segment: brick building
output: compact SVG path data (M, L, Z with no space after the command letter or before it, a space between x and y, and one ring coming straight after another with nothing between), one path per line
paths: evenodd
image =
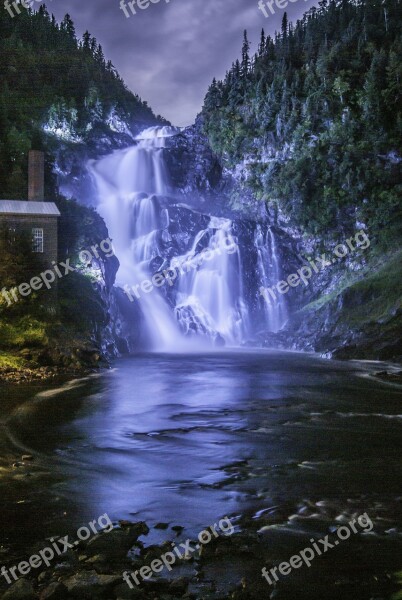
M28 200L0 200L0 226L6 226L12 235L13 231L24 232L32 237L32 252L40 254L41 262L46 266L51 266L52 261L57 261L58 254L57 250L58 244L58 224L57 220L60 216L60 212L54 202L44 202L44 152L30 150L28 160Z

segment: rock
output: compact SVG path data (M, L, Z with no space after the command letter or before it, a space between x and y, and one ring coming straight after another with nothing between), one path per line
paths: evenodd
M34 459L33 455L27 454L23 455L22 456L22 461L30 461L34 460Z
M53 582L46 588L40 593L40 600L65 600L68 595L68 591L65 585L59 582Z
M189 579L184 577L179 577L181 578L176 579L170 584L169 589L169 593L171 593L174 595L182 596L187 590L189 582Z
M135 524L131 521L125 520L119 520L119 523L120 527L124 528L125 527L130 527L134 525Z
M110 598L109 593L116 583L121 581L121 576L98 574L96 571L92 570L77 573L65 580L63 582L67 589L69 594L75 598L80 598L78 599L87 598L91 600L103 597L108 594Z
M47 571L43 571L39 574L38 579L38 583L42 584L49 580L51 578L51 574Z
M136 585L134 581L132 581L133 589L130 588L127 583L123 583L116 587L115 587L113 592L115 597L122 600L141 599L145 599L145 594L144 590Z
M156 529L165 530L168 528L169 524L170 523L165 523L159 522L161 523L157 523L154 528Z
M176 525L177 526L172 526L171 529L179 534L184 530L184 527Z
M9 588L2 597L2 600L36 600L37 596L31 583L31 582L23 578L20 579Z
M100 534L91 539L87 545L86 552L89 556L94 556L99 554L103 555L109 559L120 559L124 558L135 543L139 536L148 534L149 530L145 522L139 522L120 529L115 529L111 531Z
M215 347L224 347L226 344L225 340L221 334L217 333L215 337L214 342Z

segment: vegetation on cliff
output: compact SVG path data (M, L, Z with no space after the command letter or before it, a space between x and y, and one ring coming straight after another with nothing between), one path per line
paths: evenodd
M402 48L400 3L396 0L323 0L318 8L312 8L296 25L288 24L285 13L281 31L273 39L262 32L258 52L250 59L248 39L245 32L241 62L235 62L223 81L213 81L206 96L203 109L204 127L213 148L230 167L242 163L245 167L245 185L253 190L260 199L278 203L297 225L309 233L321 234L358 221L367 224L372 235L378 234L384 244L394 244L400 231L400 183L402 114L401 110Z
M43 130L58 134L60 139L77 141L84 138L94 126L107 123L113 131L136 122L141 122L149 125L163 121L162 117L156 117L149 106L136 95L129 91L111 62L105 60L101 45L86 31L81 40L77 40L74 25L68 14L59 25L47 11L45 5L41 5L38 12L27 11L21 6L21 13L13 18L3 8L0 13L0 188L2 197L20 199L26 197L27 179L27 152L33 146L38 147L43 139Z

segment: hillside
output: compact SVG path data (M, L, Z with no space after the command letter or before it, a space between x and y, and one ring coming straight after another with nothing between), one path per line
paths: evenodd
M81 41L77 39L73 22L68 14L59 25L43 4L36 13L22 9L17 18L11 18L5 9L0 11L0 186L2 197L22 198L26 195L27 177L26 160L27 152L32 146L55 150L61 143L72 144L88 143L94 136L102 134L111 137L121 135L130 136L146 126L166 122L160 117L156 117L147 103L128 90L112 63L105 59L101 45L86 31Z
M239 167L241 187L251 189L259 199L282 210L305 232L319 235L332 233L351 221L363 222L374 235L393 245L400 231L401 157L401 85L402 71L401 8L398 0L352 2L332 0L320 2L320 9L312 8L296 25L288 24L285 12L281 31L273 39L262 32L258 53L250 57L250 46L245 32L241 61L234 62L223 81L213 81L206 96L202 113L205 131L213 148L229 168Z

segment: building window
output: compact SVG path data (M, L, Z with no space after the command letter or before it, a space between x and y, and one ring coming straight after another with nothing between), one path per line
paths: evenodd
M44 251L44 236L43 229L39 228L33 228L32 231L32 249L34 253L43 253Z
M16 226L13 225L8 227L8 241L10 245L14 244L16 241L17 231Z

